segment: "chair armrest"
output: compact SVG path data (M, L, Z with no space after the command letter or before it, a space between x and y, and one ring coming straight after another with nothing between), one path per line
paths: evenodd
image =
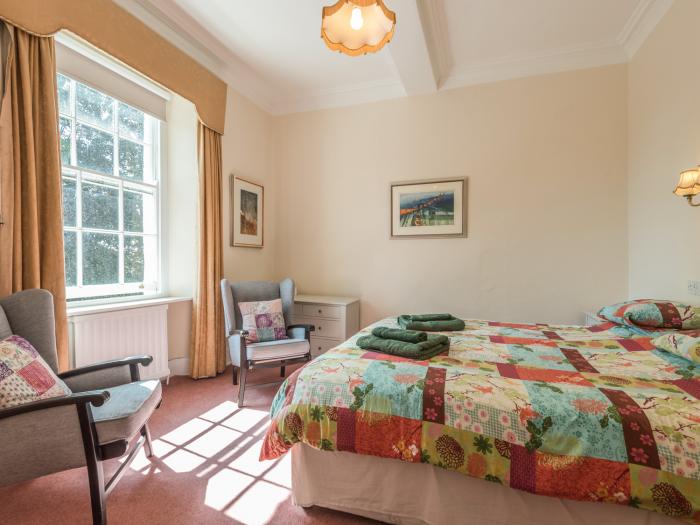
M228 337L233 339L229 341L229 350L232 364L235 366L243 367L247 362L246 336L249 336L249 331L241 329L231 329L228 333Z
M140 377L138 365L148 366L153 360L152 356L145 355L141 356L132 356L125 358L97 363L66 371L57 375L62 379L69 379L78 376L118 367L129 366L132 381L138 381Z
M310 324L294 324L289 326L288 325L287 330L291 330L296 328L300 328L304 329L305 333L305 339L310 342L310 333L315 331L315 326Z
M42 410L60 406L72 405L81 406L88 404L99 406L103 405L110 397L109 392L106 391L99 393L92 392L88 393L75 393L68 396L64 396L35 401L30 403L3 409L0 409L0 419L2 419L18 415Z

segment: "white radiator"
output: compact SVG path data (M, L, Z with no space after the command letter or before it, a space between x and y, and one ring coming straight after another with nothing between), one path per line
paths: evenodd
M137 355L151 355L154 361L147 367L141 367L141 379L167 378L170 372L168 366L167 321L167 305L152 306L75 316L70 318L73 329L72 337L75 366L80 367L99 362Z

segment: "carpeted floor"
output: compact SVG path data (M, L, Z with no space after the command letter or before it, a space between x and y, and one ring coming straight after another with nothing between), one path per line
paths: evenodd
M234 401L237 397L237 388L231 384L230 369L225 374L216 378L196 381L182 377L174 377L164 389L163 403L150 422L156 456L149 462L141 452L108 499L108 519L110 524L314 524L332 524L377 523L359 517L320 508L303 509L292 505L290 491L290 466L289 455L277 461L258 462L259 449L268 421L268 409L278 385L246 388L246 407L239 409ZM87 477L84 469L76 469L0 489L0 523L27 524L75 525L91 523ZM264 383L276 380L280 370L263 369L251 373L249 382ZM115 469L113 461L107 468L108 475Z

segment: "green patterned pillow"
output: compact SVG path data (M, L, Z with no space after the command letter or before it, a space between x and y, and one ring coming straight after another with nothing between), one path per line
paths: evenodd
M686 335L674 333L669 333L654 339L653 343L656 347L689 360L700 363L700 337L694 337Z
M700 307L688 305L671 301L663 301L647 299L639 299L604 307L597 313L600 317L619 324L631 324L645 328L691 330L700 329Z

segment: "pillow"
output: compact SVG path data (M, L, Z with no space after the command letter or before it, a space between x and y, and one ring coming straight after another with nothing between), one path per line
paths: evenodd
M700 328L700 307L669 301L661 301L646 299L641 299L604 307L598 312L599 316L618 324L631 324L645 328L658 329L667 329L690 330Z
M13 335L4 340L0 341L0 408L7 408L20 405L39 400L70 395L72 391L55 374L30 343L18 335Z
M243 302L238 304L242 318L242 329L250 333L246 337L247 342L251 343L287 339L285 323L283 312L281 298L269 301Z
M656 338L652 342L656 347L684 358L695 362L700 363L700 337L694 337L682 334L672 333L668 333Z

